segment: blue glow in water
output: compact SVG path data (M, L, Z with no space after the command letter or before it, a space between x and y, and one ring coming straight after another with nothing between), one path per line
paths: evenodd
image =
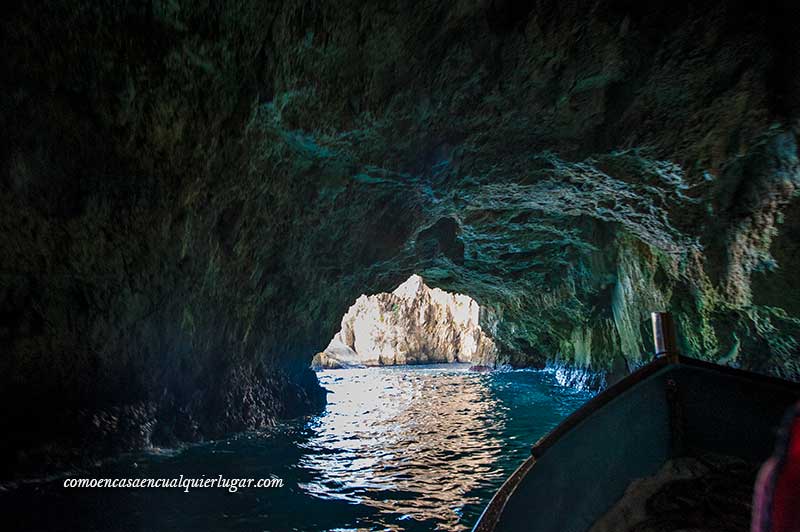
M0 494L0 500L19 530L194 530L223 531L469 530L498 486L530 453L530 445L588 399L590 394L559 386L551 373L530 371L473 373L461 365L333 370L319 372L320 381L330 392L327 410L321 415L286 423L264 433L241 435L229 440L194 446L178 452L155 452L124 458L81 476L92 477L218 477L268 478L273 475L284 479L284 488L242 489L233 494L223 489L122 489L64 489L58 481L25 486Z

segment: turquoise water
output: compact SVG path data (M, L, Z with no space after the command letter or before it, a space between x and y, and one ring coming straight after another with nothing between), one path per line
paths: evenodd
M221 488L190 489L187 494L181 488L143 489L65 489L62 479L25 485L0 494L0 503L14 530L109 530L290 531L396 530L400 531L469 530L501 482L529 455L531 444L589 398L588 393L558 386L551 372L519 371L482 374L467 371L467 366L451 365L334 370L319 372L320 381L330 392L325 413L279 425L270 431L190 447L177 451L161 451L125 457L78 476L94 478L170 478L175 477L282 478L283 488L243 488L234 493Z

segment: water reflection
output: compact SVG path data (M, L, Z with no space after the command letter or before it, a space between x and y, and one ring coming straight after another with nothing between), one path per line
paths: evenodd
M415 521L434 522L446 529L461 529L464 506L485 504L485 495L479 492L478 487L500 483L508 471L497 466L503 452L509 409L490 386L491 377L469 372L466 367L446 366L421 369L395 368L338 370L319 373L321 383L332 391L326 414L316 419L312 425L315 436L304 444L307 451L299 465L312 473L315 480L300 486L313 495L367 505L385 513L396 514Z
M485 374L470 373L462 366L425 366L325 371L319 374L322 384L332 391L325 414L284 423L264 432L245 434L168 453L151 452L119 458L85 474L97 478L160 478L191 477L266 478L274 476L285 480L285 488L271 490L245 489L232 494L223 489L197 489L188 494L179 489L65 490L59 480L29 485L0 493L0 509L16 531L131 531L190 530L214 532L384 530L414 532L469 530L500 483L530 454L530 445L586 400L590 395L559 386L551 373L526 371Z

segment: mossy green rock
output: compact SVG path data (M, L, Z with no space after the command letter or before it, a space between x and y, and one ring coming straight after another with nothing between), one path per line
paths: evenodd
M797 335L800 328L800 277L796 274L798 185L797 114L800 98L800 47L796 35L797 8L791 1L741 7L725 1L640 4L619 1L457 2L100 2L72 0L6 8L3 19L0 205L0 427L8 473L37 462L43 448L51 461L218 436L311 411L325 401L308 363L332 336L342 315L359 294L388 291L416 272L431 286L471 295L487 310L484 321L508 364L539 365L550 359L601 371L638 365L650 350L646 321L651 310L674 311L685 354L795 379L799 378Z

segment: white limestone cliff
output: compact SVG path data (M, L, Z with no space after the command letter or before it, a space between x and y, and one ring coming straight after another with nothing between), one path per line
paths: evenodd
M479 324L480 306L467 295L449 293L436 288L430 289L417 274L412 276L392 292L359 297L342 319L341 329L334 337L326 349L315 357L313 365L317 367L340 367L352 365L365 365L369 366L457 362L485 365L494 363L496 347L492 339L483 332Z

